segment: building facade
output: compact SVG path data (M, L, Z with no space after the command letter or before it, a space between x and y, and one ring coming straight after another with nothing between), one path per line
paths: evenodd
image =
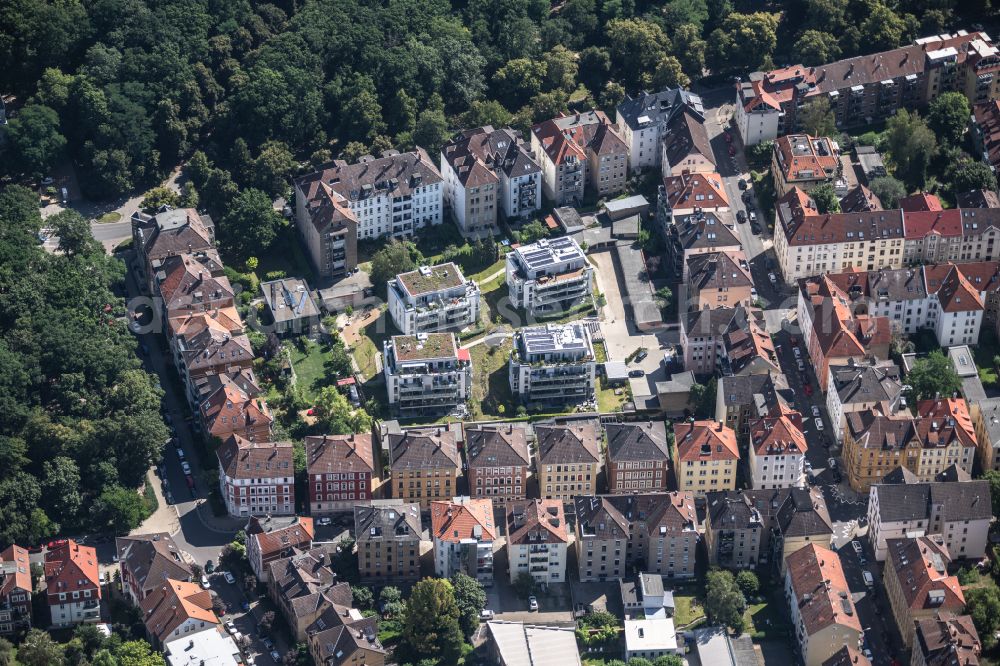
M455 435L452 431L442 428L429 427L420 429L410 429L398 434L389 434L388 446L393 497L407 503L417 503L423 511L429 509L432 501L447 501L456 495L458 478L463 464L457 446Z
M554 118L533 126L531 133L531 148L542 169L543 192L556 205L576 204L582 201L586 187L590 188L601 198L620 193L624 188L627 175L629 148L607 116L602 111L589 111Z
M612 494L666 491L668 486L670 459L670 452L664 423L659 421L648 421L638 423L608 424L605 429L607 457L606 470L609 490Z
M538 584L566 582L567 552L569 538L562 500L535 500L512 502L506 510L506 539L510 580L512 585L521 574L528 573Z
M78 544L74 539L65 539L46 550L44 557L44 572L47 600L53 626L62 628L84 623L96 623L101 621L100 601L102 597L101 577L95 548Z
M711 420L674 423L674 454L676 483L679 490L701 495L709 491L724 490L735 489L737 466L740 456L735 433L732 429L722 423Z
M932 618L940 611L960 613L965 609L965 598L957 576L948 576L947 567L951 560L948 550L940 539L925 537L887 540L887 555L884 571L885 590L898 629L907 649L913 646L915 622Z
M410 336L435 332L460 329L478 325L480 313L480 289L474 281L466 279L458 266L450 262L434 266L421 266L417 270L400 274L388 283L389 312L396 327L405 335Z
M805 457L808 446L802 427L802 415L794 411L776 416L769 416L750 424L749 464L753 486L757 489L768 489L802 487L806 486Z
M531 458L525 427L520 423L472 425L464 428L465 447L467 458L467 476L470 495L477 498L487 498L500 505L526 499L527 479Z
M568 235L552 239L542 239L533 244L516 248L506 254L506 282L511 303L515 308L523 308L532 315L562 312L591 299L593 270L576 240Z
M354 510L359 572L362 579L368 581L416 582L420 576L420 544L422 529L420 505L400 503L391 505L356 506Z
M472 367L469 351L458 348L455 335L451 332L393 336L384 343L384 375L390 408L402 417L410 417L446 413L464 405L471 395Z
M672 89L668 88L655 93L642 92L633 97L628 94L616 109L616 123L629 150L629 170L639 170L660 166L662 158L662 146L669 127L675 118L683 114L690 114L703 123L704 119L704 107L701 98L697 95L681 88Z
M460 571L486 585L492 585L494 575L493 564L493 551L498 532L494 521L492 500L488 499L475 499L468 497L456 497L449 501L434 501L430 503L431 523L431 535L433 541L435 572L438 577L449 578Z
M592 495L596 493L598 477L602 461L601 452L602 434L599 422L592 420L576 420L561 424L534 426L538 459L536 467L540 493L543 499L571 500L576 495Z
M589 402L595 400L596 380L596 364L593 346L588 328L581 321L519 329L515 334L508 369L511 392L528 408L552 407Z
M373 498L375 479L381 475L371 434L307 436L304 441L310 515L319 515L340 511L352 511L354 506L369 503Z
M293 448L291 442L252 442L237 435L232 435L216 451L220 466L219 475L220 490L230 515L240 517L259 515L293 515L295 511Z

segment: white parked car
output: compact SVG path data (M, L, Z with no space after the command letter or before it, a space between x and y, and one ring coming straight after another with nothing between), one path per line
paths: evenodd
M186 476L191 474L191 468L189 463L185 461L184 460L181 464L182 470Z
M819 407L815 405L814 404L811 408L812 414L815 417L819 417L821 413Z
M490 609L482 609L480 615L481 621L488 621L494 619L495 613Z
M227 571L223 573L224 578L228 584L235 584L235 577L229 572Z
M852 543L852 547L856 553L860 554L861 552L862 554L863 548L861 542L857 540L854 540L850 543Z
M529 596L528 602L530 611L536 611L539 609L539 605L536 596Z
M816 418L814 419L817 429L818 430L823 432L824 428L823 422L821 418Z
M237 629L233 621L229 621L224 624L225 629L228 633L233 634L237 633Z
M210 583L209 579L207 575L202 575L200 579L200 584L203 589L209 589L210 587Z

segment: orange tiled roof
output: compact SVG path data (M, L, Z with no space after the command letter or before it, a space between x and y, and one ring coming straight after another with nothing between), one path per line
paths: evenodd
M674 424L675 445L677 449L678 459L685 462L707 460L739 460L739 452L735 432L727 426L714 420L703 420L691 423L687 422Z
M212 598L209 590L202 589L199 584L167 579L162 586L153 590L140 603L144 622L149 633L162 641L172 632L187 621L192 620L218 625L218 618L212 609Z
M943 207L938 196L925 192L920 192L903 198L898 201L898 207L907 213L920 212L936 212L943 211Z
M680 175L665 177L663 181L666 195L671 208L714 208L729 207L729 202L720 176L716 173L684 173Z
M750 434L751 442L757 455L804 454L808 448L807 442L802 429L801 415L797 412L790 412L774 417L766 417L753 422L750 426Z
M830 549L814 544L810 544L786 557L787 573L790 578L795 599L806 633L811 636L834 624L839 624L861 633L862 629L848 584L838 556Z
M496 527L494 523L492 501L487 498L461 498L459 502L445 501L435 501L431 503L432 535L434 539L449 542L458 542L464 539L475 538L474 531L477 525L481 531L480 541L492 541L496 539Z
M72 539L67 539L62 545L45 553L44 568L46 584L49 593L77 591L87 589L100 588L100 580L98 562L95 548L81 545Z

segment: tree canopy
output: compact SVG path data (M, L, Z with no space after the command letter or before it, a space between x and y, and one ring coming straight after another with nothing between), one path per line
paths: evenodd
M962 384L950 360L940 349L931 352L925 357L916 360L906 378L907 384L911 386L913 393L918 400L932 399L938 396L949 397L954 393L961 391Z

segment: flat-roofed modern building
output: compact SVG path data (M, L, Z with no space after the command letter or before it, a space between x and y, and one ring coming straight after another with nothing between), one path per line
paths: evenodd
M583 403L594 399L596 362L590 334L586 326L579 321L566 324L524 328L515 334L509 367L509 379L512 392L528 407L558 406Z
M384 373L390 408L404 418L449 411L466 402L470 394L472 371L469 352L459 348L453 333L423 333L413 336L394 336L384 343Z
M577 241L570 237L561 237L553 239L543 239L533 244L517 248L506 255L506 277L511 303L514 307L523 308L533 315L560 311L570 308L590 298L592 291L591 282L593 271Z
M480 308L480 290L474 281L465 278L460 268L452 262L434 266L421 266L416 270L400 274L388 283L389 312L396 327L405 335L460 329L478 323Z

